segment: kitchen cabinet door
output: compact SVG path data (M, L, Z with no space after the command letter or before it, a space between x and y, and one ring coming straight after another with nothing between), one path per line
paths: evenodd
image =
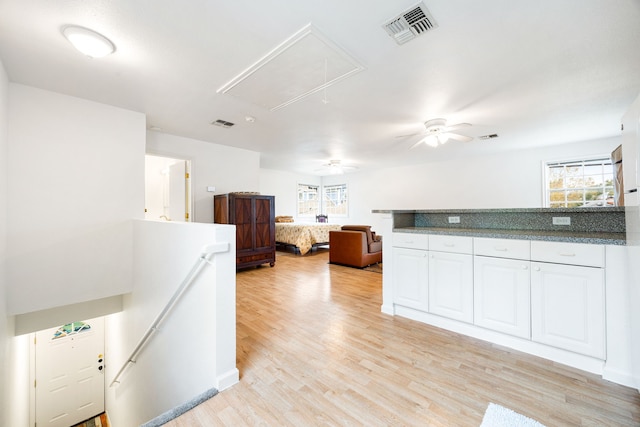
M429 260L429 312L438 315L457 320L472 323L473 319L473 255L430 251Z
M591 267L532 262L531 267L531 300L532 340L538 342L605 360L605 332L604 269Z
M422 250L393 247L393 268L394 304L395 304L424 311L428 311L428 262L427 251Z
M530 261L477 256L474 259L474 324L496 331L528 339L531 337L530 328Z

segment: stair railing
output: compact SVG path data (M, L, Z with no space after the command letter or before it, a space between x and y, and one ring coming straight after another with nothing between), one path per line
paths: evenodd
M202 251L198 259L168 302L149 327L145 332L125 362L119 370L110 384L110 387L120 383L119 379L129 365L136 363L136 358L154 334L158 329L160 324L176 304L197 276L203 267L211 262L209 257L214 254L223 253L229 251L229 243L225 242L221 242L205 246Z

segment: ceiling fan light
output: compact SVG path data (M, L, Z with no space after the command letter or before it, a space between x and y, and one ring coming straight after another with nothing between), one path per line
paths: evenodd
M432 147L436 147L439 145L439 141L437 136L433 135L429 135L423 139L423 142L427 145L431 146Z
M80 52L92 58L98 58L103 57L115 52L116 48L114 44L106 37L92 30L83 27L75 26L65 26L62 30L63 34L72 45Z
M344 171L340 160L330 160L328 164L327 165L329 169L329 173L332 175L344 174Z

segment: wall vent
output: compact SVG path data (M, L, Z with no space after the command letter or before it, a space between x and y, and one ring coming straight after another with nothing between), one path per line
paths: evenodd
M229 122L224 120L218 119L218 120L211 122L211 124L217 126L225 128L229 128L235 125L235 123Z
M398 16L387 21L383 26L387 32L399 45L403 44L428 31L434 29L438 26L433 17L424 4L421 2L407 10Z

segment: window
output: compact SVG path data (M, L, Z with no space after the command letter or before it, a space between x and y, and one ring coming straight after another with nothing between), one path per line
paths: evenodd
M610 158L597 158L593 159L561 162L550 162L546 164L546 206L551 208L568 207L579 207L614 206L614 195L613 170Z
M348 216L348 199L347 184L338 184L336 185L328 185L323 187L323 213L330 217L335 216Z
M320 197L319 186L315 185L298 184L298 216L314 216L319 214L319 203Z

